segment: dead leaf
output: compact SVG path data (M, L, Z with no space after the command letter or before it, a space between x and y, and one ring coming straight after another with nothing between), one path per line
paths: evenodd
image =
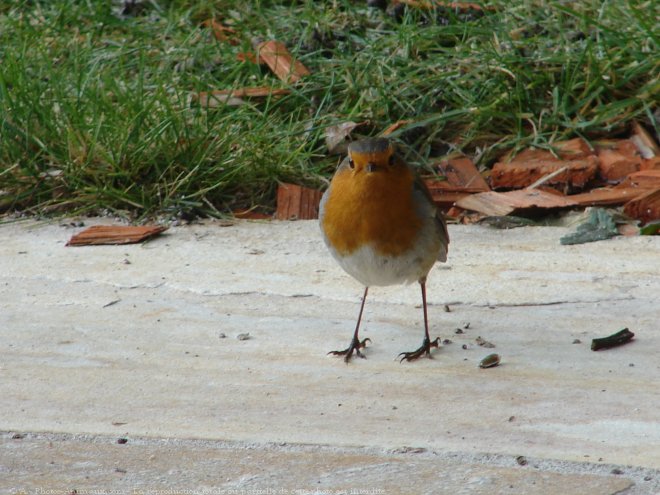
M548 150L530 148L523 151L514 157L509 153L493 166L491 173L491 184L493 188L515 189L529 186L541 179L545 179L548 184L558 189L563 190L567 188L582 188L596 176L598 160L593 151L584 140L580 138L554 144L557 156ZM564 169L563 172L555 174L559 169Z
M620 185L622 187L630 187L644 189L655 189L660 188L660 169L646 169L629 174L626 178Z
M246 103L242 98L230 96L232 95L225 93L214 94L216 92L200 92L192 95L192 103L197 103L203 108L216 108L224 106L239 106Z
M292 84L296 83L299 79L305 76L310 75L310 71L299 61L295 60L284 44L278 41L270 40L258 44L257 49L257 60L262 61L267 64L273 73L280 79L285 82Z
M472 10L476 11L491 10L495 10L495 8L490 6L483 6L479 4L470 2L446 2L438 0L395 0L395 3L402 4L412 7L423 9L447 8L462 12Z
M330 154L338 154L345 155L347 152L348 143L350 142L350 135L355 128L366 123L366 122L357 123L350 121L327 127L325 131L325 137L326 145Z
M411 123L413 121L411 120L400 120L396 122L387 127L384 131L381 132L381 136L387 136L391 134L400 128Z
M268 220L272 219L273 215L271 213L270 215L253 209L241 209L232 211L233 217L240 219L263 220Z
M456 201L470 194L489 191L491 190L470 158L462 156L445 159L438 163L433 165L439 175L443 176L444 180L428 178L425 182L435 204L439 207L445 209L452 207Z
M207 108L215 108L223 105L232 106L237 106L245 103L244 98L264 98L283 95L290 94L290 90L281 88L261 87L253 87L251 88L242 88L223 90L215 90L208 92L200 92L192 95L192 101L197 103L201 106Z
M633 127L633 135L629 138L637 147L641 156L645 159L650 159L656 156L660 155L660 149L654 139L650 135L638 122L634 121L632 125Z
M322 194L319 190L308 188L293 184L283 183L279 185L277 195L277 205L276 218L279 220L291 220L314 219L318 218L319 205Z
M624 213L630 217L640 220L645 224L660 219L660 188L658 188L647 192L628 202L624 207Z
M542 209L554 209L571 207L576 204L567 196L561 196L540 190L530 190L524 189L501 193L493 191L480 193L464 197L456 202L456 206L465 209L479 212L489 216L502 216L527 210Z
M602 141L595 143L597 154L599 160L598 167L598 174L601 179L608 183L619 183L628 175L640 170L642 159L638 148L632 140L624 139L619 140L612 140Z
M223 25L218 21L214 19L209 19L204 21L202 25L207 28L212 29L213 34L216 40L229 43L230 45L235 46L240 43L236 36L237 32L232 28Z
M67 242L66 246L108 245L139 243L168 229L166 226L124 226L110 225L108 226L100 225L90 227L75 235Z
M240 52L236 54L236 59L241 62L246 62L257 63L257 58L255 54L251 52Z

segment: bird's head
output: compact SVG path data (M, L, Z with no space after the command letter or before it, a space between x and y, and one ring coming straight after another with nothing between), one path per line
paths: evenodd
M348 161L350 168L357 172L363 171L368 173L372 173L380 171L385 171L393 167L397 163L394 152L394 146L387 138L371 138L350 143L348 147Z

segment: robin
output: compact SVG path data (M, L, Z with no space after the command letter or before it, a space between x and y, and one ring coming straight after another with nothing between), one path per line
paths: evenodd
M371 339L359 340L359 327L369 287L419 282L421 289L424 323L424 341L417 350L398 354L402 361L413 361L425 355L431 358L431 347L438 347L439 338L431 341L429 335L425 284L427 275L436 261L446 262L449 240L446 224L441 214L434 205L428 190L412 169L396 153L393 144L386 138L374 138L351 142L348 147L348 156L342 161L320 203L320 225L325 242L333 256L345 271L365 286L357 321L351 344L345 349L328 353L340 356L348 363L354 353L361 358L365 357L361 351Z

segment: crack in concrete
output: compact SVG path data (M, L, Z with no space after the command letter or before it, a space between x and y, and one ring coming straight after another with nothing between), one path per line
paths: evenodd
M536 302L508 303L494 304L471 304L472 306L477 307L499 308L516 307L538 307L560 305L585 304L594 304L634 300L639 299L632 296L627 297L587 300L562 300L543 302L540 303ZM453 304L457 305L460 303L455 303ZM464 302L459 304L465 304Z

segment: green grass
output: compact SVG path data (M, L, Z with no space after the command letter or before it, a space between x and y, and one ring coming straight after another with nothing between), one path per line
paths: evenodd
M139 16L117 16L119 1L0 0L0 212L21 211L34 214L93 213L111 212L134 218L156 215L220 215L236 208L273 206L278 180L321 187L339 159L328 155L323 138L326 127L348 120L367 121L356 133L373 136L400 118L414 121L395 133L409 160L419 165L454 151L467 152L487 168L503 150L531 145L542 146L573 136L592 138L622 134L634 118L659 131L654 118L660 91L656 2L592 1L490 2L495 10L484 15L406 10L400 20L368 7L364 1L216 1L152 0ZM203 108L191 103L191 95L198 91L267 85L287 87L265 68L236 60L236 53L250 51L252 38L281 40L312 72L286 96L235 107ZM217 42L201 22L214 16L238 31L239 45Z

